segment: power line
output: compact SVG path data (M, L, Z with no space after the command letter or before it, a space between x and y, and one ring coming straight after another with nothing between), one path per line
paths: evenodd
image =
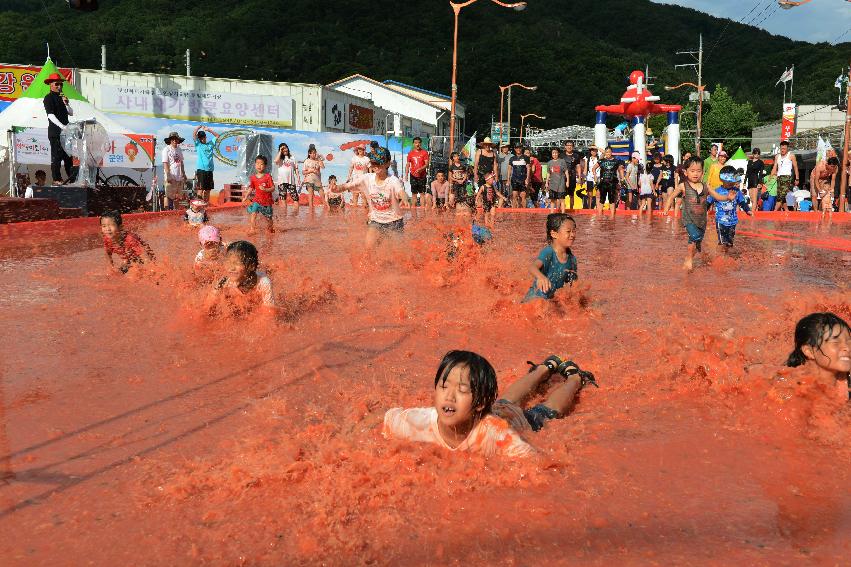
M709 54L707 56L707 61L714 50L720 43L720 42L733 20L730 17L727 22L713 45L709 50ZM757 0L754 5L751 9L742 19L737 22L740 23L749 16L753 13L763 0Z
M58 27L55 22L46 5L44 0L41 1L42 6L51 23L51 25L54 29L64 49L66 54L70 60L74 68L78 67L70 51L64 41L64 39L61 34Z

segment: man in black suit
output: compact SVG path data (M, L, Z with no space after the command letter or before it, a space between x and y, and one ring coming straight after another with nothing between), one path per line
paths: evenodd
M50 85L50 91L43 99L44 106L48 119L48 135L51 151L51 173L54 185L63 184L60 166L64 163L67 181L71 181L73 170L73 160L65 151L61 144L60 135L67 125L69 120L69 115L73 114L67 98L61 92L64 79L59 73L52 73L44 82Z

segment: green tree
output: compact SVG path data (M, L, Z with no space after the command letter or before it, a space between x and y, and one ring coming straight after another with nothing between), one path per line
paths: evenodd
M711 95L711 101L703 103L701 142L701 155L706 155L712 142L724 142L725 146L734 147L743 141L734 138L749 138L752 130L758 123L758 113L754 110L749 102L738 102L731 96L726 87L717 84ZM684 107L681 122L681 127L683 131L695 130L697 103L690 103ZM694 133L683 136L682 147L686 149L694 147Z

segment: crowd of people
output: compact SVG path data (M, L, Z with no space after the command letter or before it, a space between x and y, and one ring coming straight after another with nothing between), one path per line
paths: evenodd
M642 168L635 155L626 166L613 158L609 147L599 159L595 147L583 158L568 144L563 154L553 149L550 176L535 185L533 160L518 147L496 154L492 143L484 142L470 169L454 154L448 175L438 171L429 196L425 176L427 157L420 154L408 159L404 175L416 177L414 200L427 207L459 207L473 213L480 206L486 219L493 207L513 201L516 205L545 186L557 197L591 199L591 207L607 203L614 209L621 199L635 197L638 207L651 211L661 190L665 214L679 203L688 244L686 267L691 269L694 256L701 249L710 209L714 208L720 249L732 248L739 207L751 215L749 203L741 186L744 174L724 162L721 152L711 161L691 156L677 169L666 155ZM443 357L434 377L434 404L430 407L389 409L383 418L385 436L437 444L451 451L472 451L518 457L534 454L528 433L541 430L549 420L566 417L586 385L598 386L593 374L564 357L553 355L538 364L531 363L529 372L500 393L494 368L483 356L469 351L452 350ZM343 207L342 194L349 192L354 203L362 198L367 210L366 245L372 247L404 231L403 207L412 206L401 179L390 174L391 152L377 144L356 150L346 182L321 185L322 162L311 147L310 161L299 173L284 143L274 160L278 167L278 183L270 176L267 156L257 156L246 199L249 233L255 232L258 215L265 219L268 231L272 232L276 191L279 205L289 196L297 207L299 175L314 189L324 193L329 208ZM192 199L182 221L196 231L200 247L192 268L197 281L210 287L204 310L212 315L241 315L254 310L273 315L278 311L271 277L262 270L257 248L245 239L225 244L218 228L209 223L205 200ZM845 399L851 398L851 327L832 313L813 313L796 325L794 348L787 361L788 366L807 365L824 384L835 385ZM577 234L577 223L567 212L555 211L547 214L544 227L546 244L530 264L531 286L521 302L552 300L559 289L573 286L578 279L578 261L573 249ZM108 264L119 274L156 260L154 253L140 236L125 229L119 213L104 213L100 221ZM473 241L484 246L494 235L474 218L470 220ZM550 391L543 402L527 408L524 402L544 386ZM577 196L575 187L582 181L591 182L598 192ZM777 163L772 173L782 178L787 170ZM477 187L471 191L467 180L473 179ZM626 195L615 183L626 183ZM791 187L784 179L777 187Z

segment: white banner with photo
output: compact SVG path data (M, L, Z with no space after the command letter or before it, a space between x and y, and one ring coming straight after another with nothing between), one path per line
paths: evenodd
M101 85L100 111L133 116L150 117L199 122L213 122L221 124L234 124L283 128L291 128L293 124L294 107L293 98L285 96L253 95L133 86Z
M98 167L119 167L137 169L148 169L152 167L152 157L154 149L154 139L149 135L123 134L110 133L107 146ZM48 132L47 128L23 127L14 127L14 141L15 163L22 164L49 165L51 161L50 143L48 139Z

